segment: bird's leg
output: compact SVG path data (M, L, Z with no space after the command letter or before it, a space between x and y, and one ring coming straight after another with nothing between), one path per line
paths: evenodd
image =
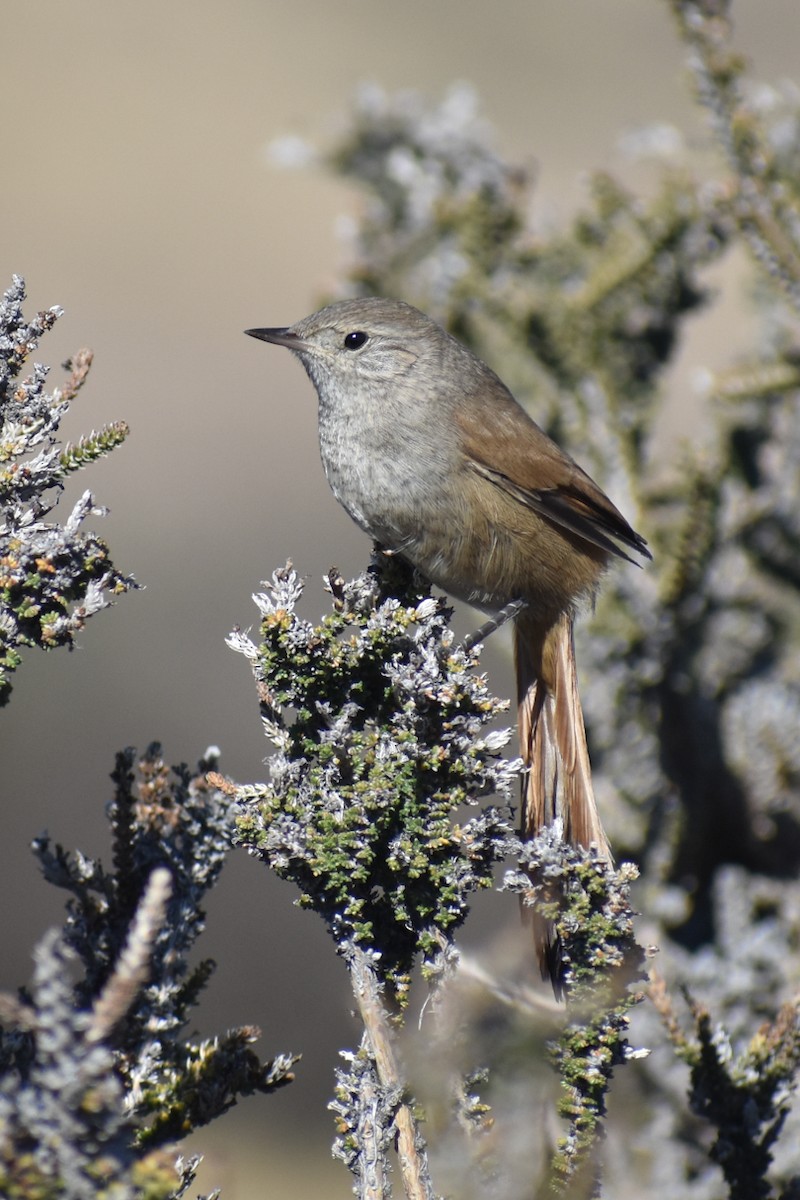
M511 602L481 625L475 632L467 636L462 643L461 648L466 652L471 650L494 632L516 616L525 606L526 602L520 598Z

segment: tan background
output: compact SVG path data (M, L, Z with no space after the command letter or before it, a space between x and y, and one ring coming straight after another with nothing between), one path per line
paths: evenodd
M223 747L223 768L240 780L260 778L266 751L246 663L223 646L230 626L255 622L249 593L289 555L311 580L309 616L317 615L320 574L334 561L348 575L363 566L368 544L330 499L319 465L311 387L289 357L243 338L244 327L287 323L311 310L321 291L333 285L342 254L335 235L336 215L355 212L360 199L319 171L283 172L270 165L264 148L271 139L292 131L330 145L359 81L420 89L436 100L458 79L476 86L505 155L539 164L539 220L555 220L578 202L587 168L625 169L616 136L646 121L674 121L701 155L706 135L694 112L666 4L650 0L432 0L174 1L45 0L36 4L5 1L0 18L4 74L3 185L0 194L0 288L17 272L27 277L32 309L61 303L67 314L43 343L38 357L54 366L82 344L95 349L96 365L64 432L73 437L114 418L128 419L133 435L121 450L71 483L63 505L88 485L113 512L101 527L117 562L148 587L90 622L76 654L28 655L2 722L3 834L0 844L0 911L3 915L3 987L29 978L31 945L62 913L62 897L42 884L26 845L44 827L66 845L105 855L107 839L102 815L115 748L160 738L170 761L194 761L211 741ZM265 879L265 871L239 852L212 900L202 953L215 956L221 966L199 1018L203 1033L252 1020L264 1028L263 1053L289 1048L305 1052L297 1084L275 1098L251 1101L194 1141L208 1154L199 1186L223 1185L226 1199L350 1195L347 1174L329 1161L330 1119L324 1108L337 1047L354 1044L344 973L316 920L292 908L290 888ZM736 6L739 44L754 58L758 76L773 80L797 70L797 0L742 0ZM725 319L691 341L683 356L683 372L732 346ZM498 688L506 685L500 645L488 661ZM487 917L485 901L477 941L491 921L510 919L502 904Z

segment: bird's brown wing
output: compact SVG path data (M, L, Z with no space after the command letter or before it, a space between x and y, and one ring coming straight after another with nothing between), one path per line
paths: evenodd
M463 438L462 444L468 466L512 498L547 521L583 539L609 554L633 562L622 546L651 558L645 539L632 528L619 511L587 473L531 420L509 393L499 396L494 393L491 405L481 406L479 395L465 400L465 407L459 417ZM491 445L491 462L487 461L486 445Z
M504 471L496 470L472 456L470 467L541 517L572 533L612 555L635 564L635 560L620 547L619 541L646 557L651 557L644 538L634 531L609 501L601 505L585 490L568 484L547 488L524 486L519 484Z

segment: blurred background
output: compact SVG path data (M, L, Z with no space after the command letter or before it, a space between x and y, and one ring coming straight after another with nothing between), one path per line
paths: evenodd
M631 176L619 137L648 122L673 124L702 156L709 141L692 97L666 5L655 0L407 1L402 4L320 0L290 6L265 0L142 0L132 7L90 0L35 5L7 2L0 17L6 85L5 185L0 193L0 289L18 272L28 280L28 313L59 303L67 311L35 356L54 367L84 344L96 352L91 375L62 432L70 439L112 420L126 419L133 433L122 448L69 484L63 511L85 486L112 512L99 526L117 566L146 586L89 622L76 653L28 654L2 719L3 835L0 839L0 910L4 915L0 987L12 989L29 978L31 946L63 913L63 897L41 882L28 842L45 828L63 845L102 855L108 850L103 811L115 749L161 740L167 761L194 763L211 742L222 747L222 770L241 781L259 779L266 751L247 663L223 644L231 626L256 624L250 593L289 556L309 581L306 616L321 612L321 576L334 562L347 578L365 566L369 544L331 498L318 461L314 392L291 356L244 338L244 327L286 324L311 311L334 287L347 250L339 234L362 199L319 167L280 170L267 147L293 133L326 149L343 129L359 83L416 90L437 101L458 80L474 86L504 156L535 167L539 183L536 221L557 224L580 203L586 171L604 167ZM207 1155L197 1185L223 1187L226 1199L350 1195L347 1172L328 1158L334 1128L326 1107L337 1050L355 1042L344 969L315 918L292 907L292 893L240 852L234 854L211 901L200 951L220 964L198 1018L203 1035L251 1021L264 1030L259 1053L303 1052L296 1083L275 1097L246 1102L189 1146ZM775 81L797 69L796 0L739 0L734 7L738 43L754 61L754 76ZM721 307L688 338L670 385L680 397L692 372L729 347L741 314ZM477 952L505 925L515 926L514 905L487 899L468 938ZM495 690L506 695L511 679L502 638L485 657Z

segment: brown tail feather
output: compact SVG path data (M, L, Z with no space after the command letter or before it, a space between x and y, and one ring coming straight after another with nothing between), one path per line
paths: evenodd
M515 655L517 676L520 752L528 769L524 777L521 811L521 832L524 839L532 838L542 828L560 818L565 841L587 847L593 844L600 855L611 861L610 847L602 826L593 791L586 735L578 690L571 614L562 614L555 623L545 628L526 610L517 619L515 627ZM532 921L534 940L543 977L551 979L558 996L561 990L560 954L551 923L534 913Z

